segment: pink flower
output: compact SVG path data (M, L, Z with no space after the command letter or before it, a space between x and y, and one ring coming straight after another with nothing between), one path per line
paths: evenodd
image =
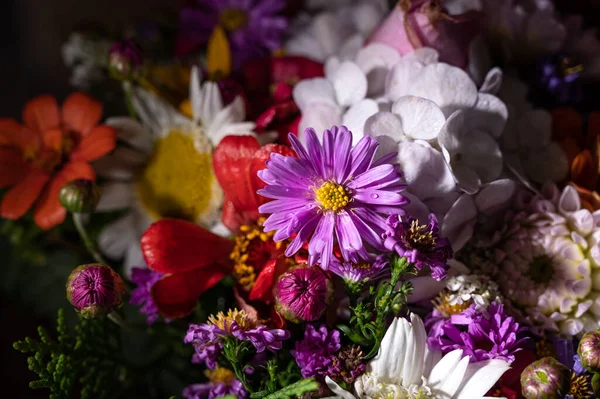
M462 68L466 68L468 64L468 54L470 43L479 31L479 12L471 11L463 14L451 16L444 11L439 0L400 0L397 5L370 38L369 42L382 43L395 48L402 56L422 47L430 47L436 49L440 56L440 61Z

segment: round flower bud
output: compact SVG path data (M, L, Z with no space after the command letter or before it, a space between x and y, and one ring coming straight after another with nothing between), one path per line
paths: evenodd
M108 266L101 264L89 264L76 267L68 278L66 286L67 299L82 316L92 318L104 316L110 313L121 305L125 290L125 286L119 274L114 271Z
M143 60L143 56L141 48L132 40L123 40L115 43L109 51L108 60L108 67L110 75L114 78L120 80L128 80L135 79L140 71Z
M578 353L582 366L594 373L600 372L600 330L588 332L583 336L579 344Z
M523 370L521 377L522 394L527 399L562 399L569 389L571 372L568 368L552 357L546 357L532 363Z
M97 185L93 181L85 179L77 179L65 185L59 192L59 200L62 206L68 211L74 213L89 213L94 211L100 199L100 191Z
M319 267L307 267L301 266L290 269L279 277L275 290L276 308L279 313L287 320L295 323L315 321L323 315L333 299L333 286L331 281L327 274Z

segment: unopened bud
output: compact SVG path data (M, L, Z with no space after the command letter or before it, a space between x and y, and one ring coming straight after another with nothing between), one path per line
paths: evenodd
M108 68L111 76L116 79L125 81L135 79L139 73L143 60L143 54L141 49L133 40L123 40L115 43L109 51L108 60Z
M90 318L102 317L110 313L120 306L125 292L125 286L120 275L113 270L108 266L101 264L89 264L76 267L68 278L66 286L67 299L82 316Z
M62 206L68 211L74 213L89 213L94 211L100 199L100 191L95 182L85 179L77 179L65 185L59 192L59 200Z

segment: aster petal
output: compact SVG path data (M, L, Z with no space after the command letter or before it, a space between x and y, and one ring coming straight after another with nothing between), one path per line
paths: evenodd
M327 270L333 251L333 235L335 223L334 213L326 213L321 218L309 243L308 249L309 253L309 264L314 265L318 260L323 269Z
M366 252L363 247L362 239L357 229L348 213L343 211L336 214L335 227L335 231L339 246L343 256L346 261L351 261L356 262L355 254L353 260L352 255L362 251L363 253L361 257L366 257Z

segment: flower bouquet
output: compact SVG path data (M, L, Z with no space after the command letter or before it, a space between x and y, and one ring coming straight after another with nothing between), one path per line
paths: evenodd
M427 0L373 1L195 0L184 3L174 24L140 23L111 38L75 32L63 48L65 61L73 70L72 84L80 90L59 103L52 95L37 96L24 106L22 121L0 119L0 171L2 235L10 240L12 257L36 266L37 277L58 273L42 260L58 247L72 255L59 262L70 270L58 277L74 310L59 310L56 334L39 328L39 338L15 342L16 349L29 355L29 368L40 376L30 387L49 389L51 398L182 397L189 399L322 397L422 399L531 398L592 398L600 396L600 290L599 103L594 95L600 73L600 40L584 15L563 14L547 0ZM65 292L63 288L43 291L46 297ZM104 115L102 102L119 111Z

